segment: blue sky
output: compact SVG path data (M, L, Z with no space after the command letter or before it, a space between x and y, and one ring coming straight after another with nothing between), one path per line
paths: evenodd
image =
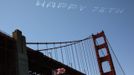
M134 67L134 59L133 61L134 53L133 47L134 45L134 25L133 27L134 21L134 4L133 6L134 1L130 0L74 0L24 0L0 0L0 30L1 30L9 34L10 34L17 28L23 31L23 32L27 39L27 41L64 41L69 40L80 39L88 36L94 33L100 32L101 30L105 30L106 35L110 42L120 62L126 73L126 75L133 75L134 73L133 71ZM60 4L64 5L61 8Z

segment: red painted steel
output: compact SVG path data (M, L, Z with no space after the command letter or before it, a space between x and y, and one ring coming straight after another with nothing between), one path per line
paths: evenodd
M109 49L106 39L105 33L102 31L102 32L95 34L97 35L92 35L95 49L97 59L100 73L100 75L116 75L115 69L113 63L111 55ZM105 72L104 69L105 68L102 64L105 62L107 62L108 65L109 63L110 70ZM106 50L106 55L102 57L100 57L99 52L101 50L104 49ZM97 38L98 40L100 38L104 38L100 40L104 42L102 44L98 44L97 42Z

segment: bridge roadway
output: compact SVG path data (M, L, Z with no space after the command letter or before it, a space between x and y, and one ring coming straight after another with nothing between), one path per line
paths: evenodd
M82 73L64 64L62 64L62 63L55 60L47 56L43 55L43 53L33 50L29 48L27 48L27 52L29 65L29 70L32 70L34 72L41 73L45 72L45 75L53 75L51 74L52 70L56 70L58 68L65 68L66 70L67 75L86 75Z

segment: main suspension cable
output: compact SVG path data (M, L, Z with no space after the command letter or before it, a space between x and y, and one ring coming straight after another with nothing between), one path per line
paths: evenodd
M123 73L123 75L127 75L126 74L119 61L111 45L107 39L106 40L112 52L115 57L115 60L116 58L118 65L119 63L119 66L121 69Z
M89 39L93 38L90 36L81 40L68 41L60 42L29 42L25 43L29 45L30 44L36 44L34 45L39 44L60 44L73 43L79 42Z

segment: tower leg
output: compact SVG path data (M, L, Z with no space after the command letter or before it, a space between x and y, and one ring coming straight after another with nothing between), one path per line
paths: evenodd
M106 37L103 31L95 35L92 35L93 40L94 44L94 46L96 54L98 65L99 67L100 75L116 75L115 69L113 63L111 55L109 49L106 39ZM100 44L97 43L97 42L98 39L102 39L100 40L104 42ZM105 70L104 64L105 66L105 64L109 65L106 67L109 67L109 70ZM105 52L103 56L102 56L100 52L103 52L104 49Z
M16 54L17 60L16 59L17 64L17 73L18 71L17 75L28 75L28 58L27 53L26 44L25 37L23 36L21 31L17 30L14 32L13 33L13 37L16 41L16 46L17 48L16 52L17 50L17 56Z

